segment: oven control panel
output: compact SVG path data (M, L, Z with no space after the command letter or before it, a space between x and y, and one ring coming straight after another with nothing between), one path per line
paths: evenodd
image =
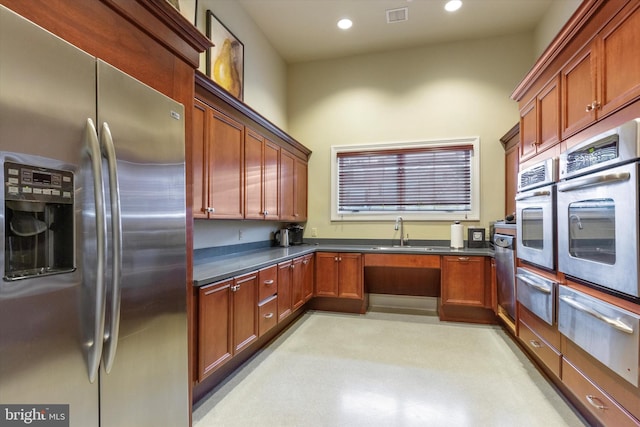
M73 173L69 171L52 169L9 162L4 162L4 180L5 200L73 204L74 184Z

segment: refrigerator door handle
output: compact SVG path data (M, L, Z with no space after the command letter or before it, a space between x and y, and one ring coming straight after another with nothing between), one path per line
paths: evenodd
M105 365L104 367L107 374L111 371L115 358L118 340L120 317L120 306L122 259L122 231L120 195L115 150L112 136L109 126L106 122L102 124L100 141L103 156L106 158L108 171L108 178L110 193L111 215L112 247L112 275L111 292L110 319L108 327L105 331L105 343L106 347L104 351L103 358Z
M105 319L106 288L104 283L106 242L106 232L105 203L102 176L102 159L97 132L93 121L89 118L86 125L85 138L85 150L91 161L95 202L95 215L97 256L96 275L96 309L92 340L88 344L89 350L88 365L90 382L92 383L96 380L99 370L102 353Z

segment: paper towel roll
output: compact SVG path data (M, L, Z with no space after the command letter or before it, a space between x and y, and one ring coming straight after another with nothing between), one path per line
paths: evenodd
M463 236L464 232L464 226L457 221L451 225L451 238L450 247L457 249L464 248L464 240Z

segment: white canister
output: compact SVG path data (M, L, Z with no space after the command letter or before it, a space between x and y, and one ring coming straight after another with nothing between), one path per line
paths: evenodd
M455 223L451 225L451 236L450 247L455 249L459 249L464 248L464 227L459 221L455 221Z

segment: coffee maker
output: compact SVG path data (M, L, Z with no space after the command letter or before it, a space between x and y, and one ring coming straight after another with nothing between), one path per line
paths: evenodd
M74 216L73 205L74 200L73 173L69 171L58 170L6 161L4 165L4 221L5 251L4 262L5 266L4 279L8 281L72 271L74 268L74 229L73 220Z

